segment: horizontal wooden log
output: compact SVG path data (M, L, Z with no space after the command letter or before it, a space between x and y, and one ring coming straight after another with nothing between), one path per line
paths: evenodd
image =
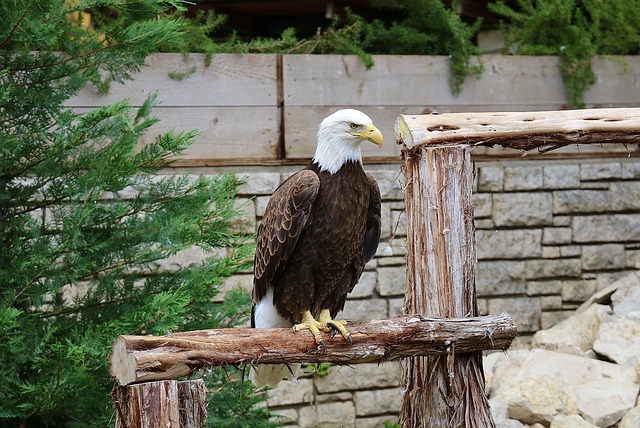
M615 108L603 109L523 112L434 114L428 115L400 115L396 121L395 130L397 143L410 151L421 145L450 145L467 144L473 146L492 146L496 145L526 151L535 150L546 151L571 144L640 143L640 108Z
M379 362L417 355L442 355L452 352L459 353L476 352L484 350L507 350L517 333L516 327L508 314L504 313L492 316L445 319L436 319L419 316L405 316L354 324L348 327L353 339L352 345L338 336L331 338L327 335L326 350L319 349L308 331L294 333L291 329L255 329L247 328L206 330L176 333L163 337L122 335L116 339L109 357L111 375L122 385L145 381L173 379L190 374L200 368L210 366L307 362L328 362L340 364L354 364L368 362Z

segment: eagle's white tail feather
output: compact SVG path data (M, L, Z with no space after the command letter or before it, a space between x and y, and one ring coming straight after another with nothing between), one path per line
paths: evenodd
M273 287L268 287L266 295L255 305L254 312L254 326L257 328L285 328L292 327L292 323L279 314L273 302L274 298Z
M249 378L256 387L268 386L273 387L277 386L281 380L291 380L297 383L297 376L300 374L301 364L297 363L288 365L280 364L261 364L252 366L249 376Z
M300 371L301 364L291 364L287 365L281 364L260 364L252 366L249 376L249 378L256 387L266 386L275 387L282 380L292 380L297 382L296 378ZM273 303L274 295L272 287L268 287L267 292L261 301L257 303L254 309L254 323L256 328L287 328L292 327L292 323L288 320L282 317L277 311Z

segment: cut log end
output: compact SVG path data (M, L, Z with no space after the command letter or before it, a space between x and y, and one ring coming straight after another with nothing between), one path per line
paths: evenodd
M123 335L116 338L109 356L110 375L117 380L120 385L127 385L136 381L136 371L137 367L136 360L132 353L128 352L127 347L127 343Z
M403 145L407 147L413 147L415 144L413 140L413 136L403 116L404 115L400 115L394 124L394 131L396 138L396 143L402 146Z
M191 374L194 370L189 363L189 359L184 357L184 351L180 355L177 348L173 354L171 349L167 349L164 345L171 340L167 338L148 336L131 336L123 335L116 338L109 356L110 370L111 376L117 380L118 384L123 386L135 383L179 378ZM132 338L141 338L137 343L148 344L151 350L145 348L142 353L135 347L131 347ZM177 358L179 354L182 359Z

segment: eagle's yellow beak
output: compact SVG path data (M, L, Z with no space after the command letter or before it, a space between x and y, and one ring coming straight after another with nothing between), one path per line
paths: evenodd
M367 126L366 131L358 132L354 132L353 134L358 136L365 140L367 140L375 144L380 148L382 147L383 143L383 137L380 131L372 124Z

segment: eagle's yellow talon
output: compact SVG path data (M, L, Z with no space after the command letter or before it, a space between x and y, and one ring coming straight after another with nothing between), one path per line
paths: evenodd
M348 331L344 326L352 322L349 320L335 320L331 318L329 310L321 310L319 317L319 321L323 324L330 328L333 333L332 338L338 331L343 338L353 344L353 339Z
M348 331L344 326L348 323L344 320L335 320L325 323L331 328L332 332L332 338L339 332L345 340L347 340L352 343L353 339Z
M320 333L320 330L326 328L326 326L323 327L319 321L315 320L309 311L303 313L302 321L300 323L293 325L293 331L295 332L303 330L309 330L313 334L316 344L325 348L324 342Z
M332 337L339 332L343 338L353 344L353 340L350 334L344 326L351 322L348 320L334 320L331 318L329 310L321 310L318 321L311 315L310 311L304 311L301 322L293 326L293 331L308 330L313 334L316 344L324 350L327 349L320 332L333 333Z

